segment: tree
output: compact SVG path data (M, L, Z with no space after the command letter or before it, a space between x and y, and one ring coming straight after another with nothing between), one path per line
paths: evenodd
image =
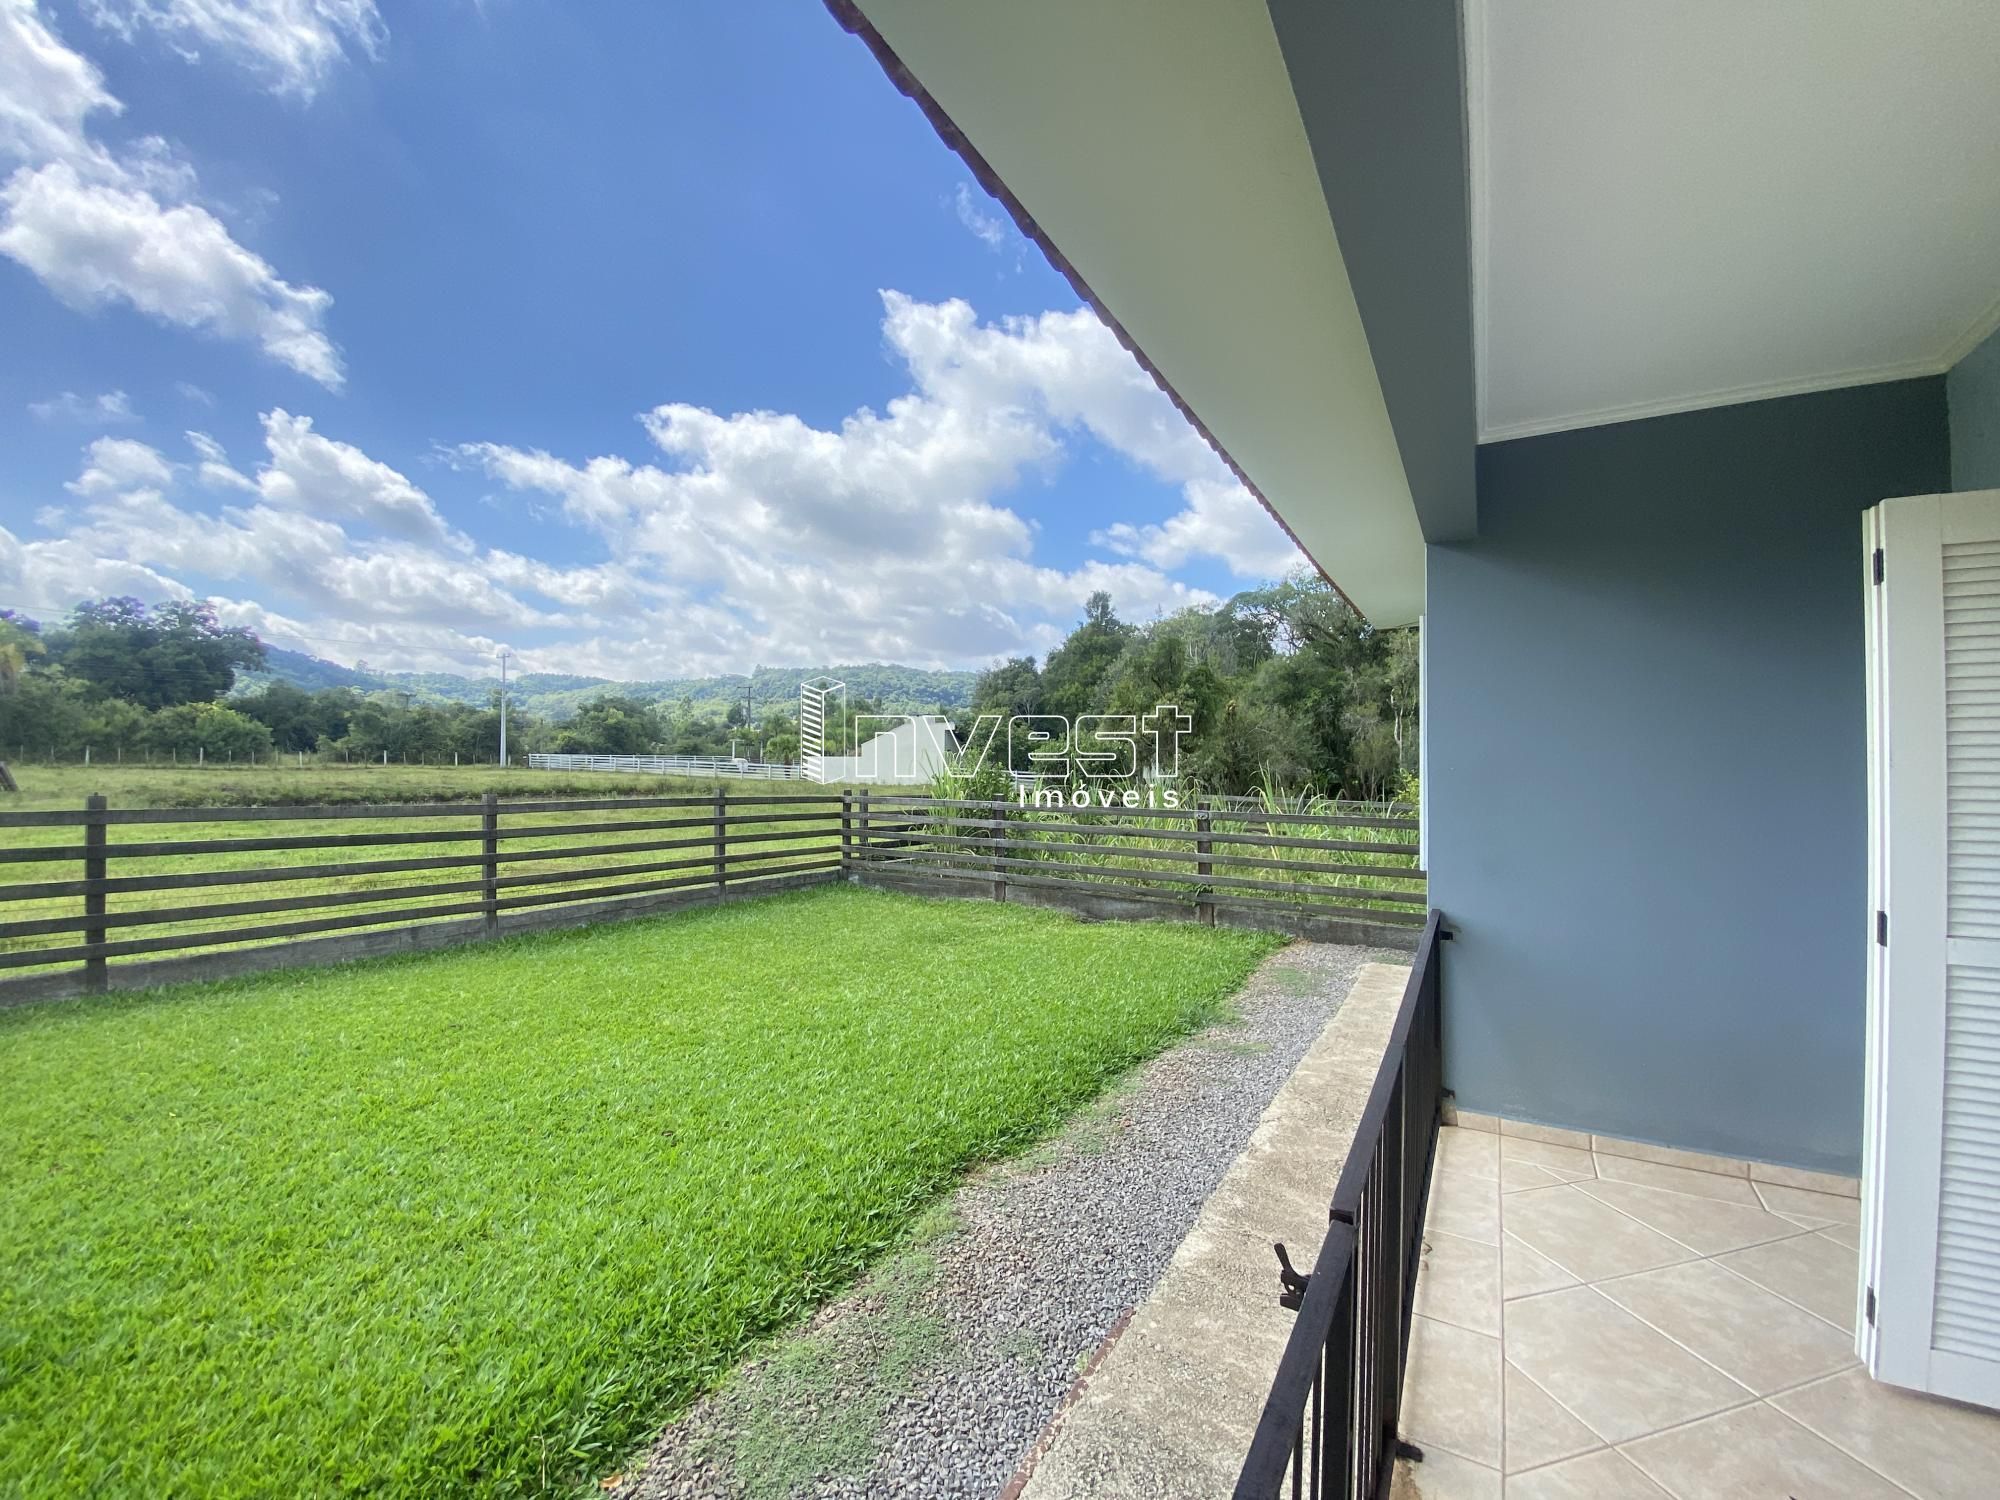
M606 693L585 701L556 738L556 748L563 753L630 755L656 753L666 733L655 706L640 698Z
M153 713L147 727L147 740L155 754L215 760L245 760L270 752L271 736L267 727L246 715L212 701L174 705Z
M233 688L237 671L263 666L263 646L248 629L220 626L212 605L198 601L172 601L150 608L135 598L119 597L78 604L64 625L46 638L51 660L100 694L154 709L217 699Z
M1079 715L1097 711L1110 673L1133 632L1116 617L1109 594L1098 590L1086 602L1085 617L1064 642L1048 655L1041 674L1041 712L1063 715L1073 721Z

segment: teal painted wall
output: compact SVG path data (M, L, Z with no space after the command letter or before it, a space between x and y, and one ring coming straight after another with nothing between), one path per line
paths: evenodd
M1882 498L1945 488L1951 462L1943 376L1741 405L1483 446L1478 459L1479 539L1428 548L1425 792L1433 900L1459 935L1445 950L1447 1081L1467 1109L1689 1148L1830 1170L1859 1169L1867 938L1861 512Z
M2000 333L1994 333L1948 374L1947 385L1952 455L1952 488L1956 490L2000 488Z

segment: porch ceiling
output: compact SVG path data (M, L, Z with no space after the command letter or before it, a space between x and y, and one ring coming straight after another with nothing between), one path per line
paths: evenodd
M1309 554L1365 615L1385 625L1413 620L1423 605L1423 536L1387 402L1273 21L1265 0L1015 0L828 0L836 15L863 33L898 82L920 89L935 124L988 179L1189 411ZM1469 506L1469 398L1464 502Z
M1482 441L1946 370L2000 323L2000 9L1990 0L1881 5L1880 0L1677 0L1671 4L1605 4L1600 0L1466 0L1466 52Z

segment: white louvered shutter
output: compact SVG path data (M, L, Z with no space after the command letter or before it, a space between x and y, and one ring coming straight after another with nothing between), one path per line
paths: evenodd
M2000 491L1888 501L1870 514L1868 531L1871 899L1874 904L1869 996L1867 1141L1859 1345L1873 1373L1888 1382L2000 1407Z

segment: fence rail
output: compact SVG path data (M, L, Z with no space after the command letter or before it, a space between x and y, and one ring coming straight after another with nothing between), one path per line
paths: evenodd
M666 775L764 780L797 781L805 779L804 767L793 764L768 763L738 758L641 755L613 755L534 753L526 757L530 769L602 772L632 772Z
M1319 1500L1378 1500L1390 1490L1425 1206L1443 1097L1439 948L1446 934L1438 911L1430 911L1387 1047L1332 1198L1328 1231L1302 1287L1287 1267L1285 1303L1298 1313L1234 1492L1235 1500L1275 1500L1282 1494Z
M1409 819L1377 817L1329 828L1302 814L1135 808L1030 810L1017 801L973 802L818 788L733 794L694 795L326 806L113 808L94 796L82 808L0 812L0 1000L250 971L283 961L330 961L763 892L806 881L837 879L1061 905L1095 915L1153 914L1305 931L1311 921L1367 923L1366 941L1419 927L1426 898Z

